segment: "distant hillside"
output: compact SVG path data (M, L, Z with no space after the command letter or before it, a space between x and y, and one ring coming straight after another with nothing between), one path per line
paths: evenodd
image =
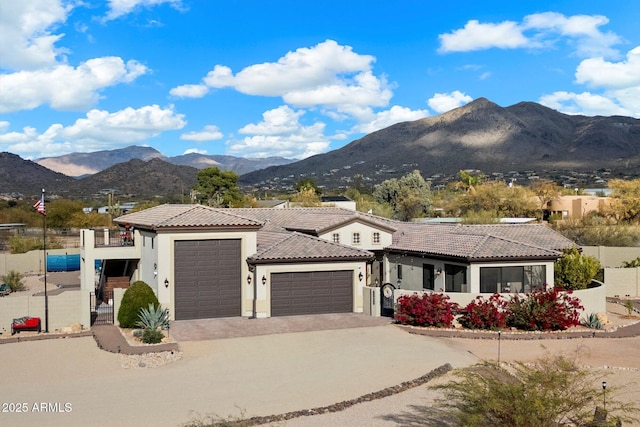
M79 177L97 173L119 163L126 162L133 159L138 159L146 161L155 158L164 158L165 156L158 151L150 147L134 146L131 146L120 149L108 150L84 153L73 153L61 156L37 159L35 162L54 171L73 177Z
M148 197L161 196L174 196L182 194L187 194L196 182L198 169L187 166L174 165L158 158L154 158L146 162L138 159L133 159L127 162L117 164L100 172L77 181L76 188L76 197L84 195L90 196L97 193L112 190L117 194L123 194Z
M195 153L171 157L167 157L152 147L130 146L125 148L84 153L73 153L61 156L37 159L35 162L54 171L73 177L82 177L97 173L117 164L127 162L133 159L139 159L145 161L158 158L176 165L189 166L201 169L209 167L217 167L222 170L231 170L239 175L274 165L284 165L292 162L293 160L276 157L261 159L251 159L222 155L207 155Z
M418 169L426 177L441 174L452 175L463 169L478 169L487 174L492 172L560 170L588 170L611 169L611 176L640 172L640 120L628 117L589 117L563 114L535 103L524 102L505 108L480 97L467 105L437 116L397 124L365 136L339 149L284 166L276 166L242 175L241 183L262 186L270 183L297 179L301 176L314 176L321 185L347 183L358 173L365 182L374 183Z
M39 196L43 187L46 191L63 192L67 188L75 184L75 180L67 176L48 169L34 162L23 159L17 155L6 152L0 152L0 193L19 193L26 197Z
M230 170L240 175L271 166L276 166L288 164L293 162L293 160L277 157L259 158L261 159L236 157L223 155L208 155L193 153L185 155L170 157L165 160L173 164L189 166L201 169L209 167L217 167L222 170Z

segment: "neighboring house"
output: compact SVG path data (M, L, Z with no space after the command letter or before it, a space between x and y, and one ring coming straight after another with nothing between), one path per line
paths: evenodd
M345 196L321 196L321 205L327 207L338 207L356 211L356 202Z
M110 282L143 280L153 288L162 304L169 308L175 320L237 316L264 317L305 314L365 311L365 287L388 283L403 290L435 290L455 294L466 293L471 299L476 293L525 292L546 285L553 286L553 262L561 256L561 249L571 247L573 243L543 224L494 225L420 224L399 222L343 208L239 209L214 208L198 205L162 205L116 218L115 223L132 227L133 235L127 241L104 231L82 230L81 287L92 291L95 283L95 265L100 265L100 286L109 286Z
M578 195L574 196L561 196L548 203L547 210L552 214L560 214L562 219L572 219L581 218L587 214L593 212L597 212L601 211L611 203L611 199L608 197L600 197L593 195Z

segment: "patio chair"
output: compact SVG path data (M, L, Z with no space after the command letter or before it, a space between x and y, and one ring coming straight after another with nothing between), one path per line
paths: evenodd
M6 283L2 283L4 284L0 285L0 296L5 296L10 294L12 292Z

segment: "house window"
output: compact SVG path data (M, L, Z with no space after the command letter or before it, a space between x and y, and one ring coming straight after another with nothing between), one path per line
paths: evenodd
M449 264L445 264L445 292L468 292L466 281L466 266L455 265Z
M358 232L354 232L352 235L352 243L356 245L360 244L360 233Z
M402 275L402 264L398 264L397 269L397 279L401 280L403 278Z
M480 267L480 293L499 293L510 292L512 293L527 292L544 289L544 285L546 280L546 266L542 265L534 265L530 266L494 267Z
M423 289L428 290L434 290L435 286L435 266L431 264L423 264Z
M338 233L333 233L332 235L332 239L333 243L340 243L340 234Z
M373 244L380 244L380 233L378 232L373 232L372 239Z

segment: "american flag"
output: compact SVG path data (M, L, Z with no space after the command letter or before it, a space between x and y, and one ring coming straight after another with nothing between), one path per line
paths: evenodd
M33 206L37 211L39 213L46 216L46 214L44 196L42 196Z

